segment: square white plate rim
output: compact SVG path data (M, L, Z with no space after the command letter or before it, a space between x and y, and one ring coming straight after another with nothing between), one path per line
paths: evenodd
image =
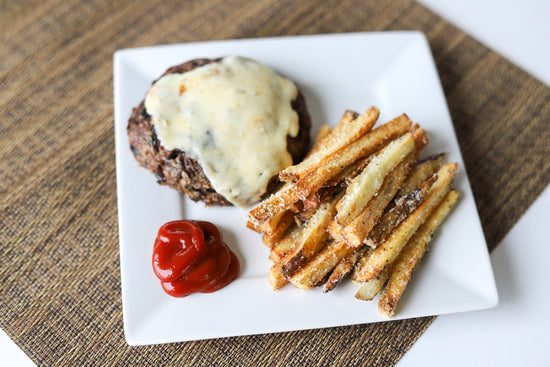
M233 208L205 208L182 197L175 191L157 184L152 174L137 166L129 149L126 126L132 108L138 105L152 81L170 66L198 57L217 57L229 54L236 54L254 58L296 81L305 95L314 124L314 133L322 123L335 124L345 109L362 110L373 104L381 109L381 123L404 112L426 129L431 140L425 155L447 151L447 161L459 162L460 171L454 185L462 194L461 201L445 224L404 295L394 320L490 308L499 302L485 240L444 95L426 37L419 31L392 31L213 41L119 50L114 54L114 86L115 132L122 299L125 336L130 346L319 328L386 321L377 311L377 301L368 303L354 300L354 288L349 282L326 295L317 289L308 292L288 287L273 293L267 281L269 266L268 251L257 234L245 228L245 210ZM208 295L199 294L180 299L165 296L152 272L150 262L153 241L159 226L169 220L186 218L210 220L219 225L227 242L236 252L243 265L240 277L221 291Z

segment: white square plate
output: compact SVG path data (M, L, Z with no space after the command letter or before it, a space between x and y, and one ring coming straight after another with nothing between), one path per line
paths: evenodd
M373 104L381 109L380 122L384 122L404 112L427 131L430 141L424 155L448 151L447 161L459 162L460 170L454 185L464 196L446 222L401 300L395 319L409 318L487 308L497 304L498 298L486 245L461 155L437 72L426 38L421 32L402 32L360 33L219 41L120 50L114 54L114 98L121 272L124 327L128 345L139 345L327 327L384 321L377 309L377 303L359 301L354 298L356 288L348 281L326 295L319 289L304 291L288 286L276 292L271 290L267 277L270 266L268 248L263 244L260 236L245 227L246 210L234 208L206 208L185 198L172 189L158 185L153 175L138 166L129 149L126 127L132 108L140 103L152 82L169 67L199 57L211 58L233 54L253 58L295 81L304 93L313 122L313 134L324 123L334 125L347 108L361 112ZM163 223L176 219L199 219L211 221L219 226L227 243L236 253L241 263L241 274L232 284L213 294L197 294L179 299L165 295L152 271L151 260L153 243L158 229Z

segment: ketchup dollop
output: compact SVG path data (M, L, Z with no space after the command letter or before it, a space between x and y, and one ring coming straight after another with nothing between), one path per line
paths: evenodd
M184 297L193 293L210 293L218 290L226 286L237 277L240 267L236 256L223 241L221 233L214 224L204 221L177 220L166 223L159 230L155 241L152 259L154 273L161 281L161 285L165 292L174 297Z

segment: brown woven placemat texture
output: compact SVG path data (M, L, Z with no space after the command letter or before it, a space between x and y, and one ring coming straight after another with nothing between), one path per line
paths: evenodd
M247 365L294 366L315 365L378 366L393 365L434 320L429 318L335 328L129 348L124 339L122 325L116 196L112 85L112 54L119 48L206 40L340 32L419 29L427 35L437 64L469 174L489 249L493 249L550 182L550 128L550 89L419 4L407 0L387 1L230 1L75 1L2 1L0 5L0 160L0 327L39 365L203 365L207 366Z

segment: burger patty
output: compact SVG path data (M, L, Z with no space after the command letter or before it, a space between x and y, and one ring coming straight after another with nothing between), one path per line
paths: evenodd
M131 150L139 164L153 172L156 176L158 183L171 187L185 194L194 201L202 201L208 206L228 206L233 205L225 198L216 192L197 161L178 149L168 150L163 147L156 133L150 116L145 109L144 100L133 110L127 128ZM299 91L296 99L292 101L292 106L299 118L299 131L296 137L287 136L287 151L292 155L294 165L303 159L309 146L311 121L305 103L305 99ZM169 68L162 76L173 73L184 73L204 65L221 60L222 59L197 59ZM268 186L268 190L266 194L274 190L278 183L277 177L274 177Z

